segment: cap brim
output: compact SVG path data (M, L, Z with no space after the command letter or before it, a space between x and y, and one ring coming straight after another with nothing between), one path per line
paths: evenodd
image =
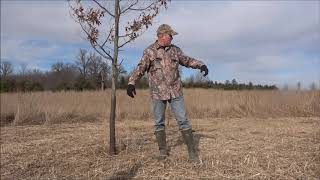
M177 35L178 35L178 33L174 31L172 31L171 34L172 36Z

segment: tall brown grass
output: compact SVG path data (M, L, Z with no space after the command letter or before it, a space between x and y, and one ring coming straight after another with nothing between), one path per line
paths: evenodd
M207 118L216 117L220 118L235 117L303 117L320 116L320 91L228 91L204 89L184 89L184 93L186 104L187 114L189 118ZM69 122L95 121L108 119L110 104L110 90L104 91L94 91L76 92L72 91L64 92L43 92L21 93L1 93L1 124L13 124L17 125L30 124L39 124ZM151 97L150 99L149 90L137 90L137 96L133 99L127 96L124 90L117 91L117 122L125 119L138 120L145 120L153 118ZM167 117L172 120L173 116L168 105L167 112Z

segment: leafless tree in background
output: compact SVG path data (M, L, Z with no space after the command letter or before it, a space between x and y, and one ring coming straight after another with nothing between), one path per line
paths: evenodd
M65 65L61 62L56 62L58 63L53 64L51 68L53 72L61 72L63 70L64 66Z
M3 61L2 63L1 61L0 68L0 73L1 77L5 78L13 72L13 67L11 63L7 61Z
M301 89L301 82L298 82L297 85L297 91L300 91Z
M93 52L92 51L88 57L88 74L92 80L93 80L96 85L100 84L101 86L101 90L104 90L105 83L110 74L111 68L107 62L103 61L102 57Z
M316 83L314 82L312 82L310 86L310 90L314 90L313 91L317 89L316 87Z
M74 64L59 62L57 62L51 66L51 72L47 72L46 75L46 81L44 82L43 83L44 88L47 89L68 89L68 85L70 88L74 85L72 85L76 80L80 73L78 67Z
M20 74L23 75L27 74L28 70L28 66L27 63L21 63L20 66Z
M80 48L79 53L76 58L77 60L76 59L76 64L83 78L86 78L87 77L87 73L89 64L89 58L87 58L87 50L83 49L81 49Z

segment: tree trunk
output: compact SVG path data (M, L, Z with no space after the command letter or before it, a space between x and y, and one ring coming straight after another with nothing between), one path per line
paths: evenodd
M105 82L104 77L104 73L102 69L101 74L101 91L104 91L104 80Z
M118 75L117 70L118 48L119 34L119 20L120 16L119 7L119 0L115 0L115 31L114 50L114 55L112 63L112 85L111 100L110 119L110 151L110 155L115 155L116 153L116 147L115 128L116 108L116 93L117 73Z

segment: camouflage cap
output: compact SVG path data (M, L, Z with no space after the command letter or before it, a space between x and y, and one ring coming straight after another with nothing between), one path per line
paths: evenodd
M165 33L169 34L173 36L179 34L173 30L168 24L163 24L159 26L157 30L157 35L164 33Z

